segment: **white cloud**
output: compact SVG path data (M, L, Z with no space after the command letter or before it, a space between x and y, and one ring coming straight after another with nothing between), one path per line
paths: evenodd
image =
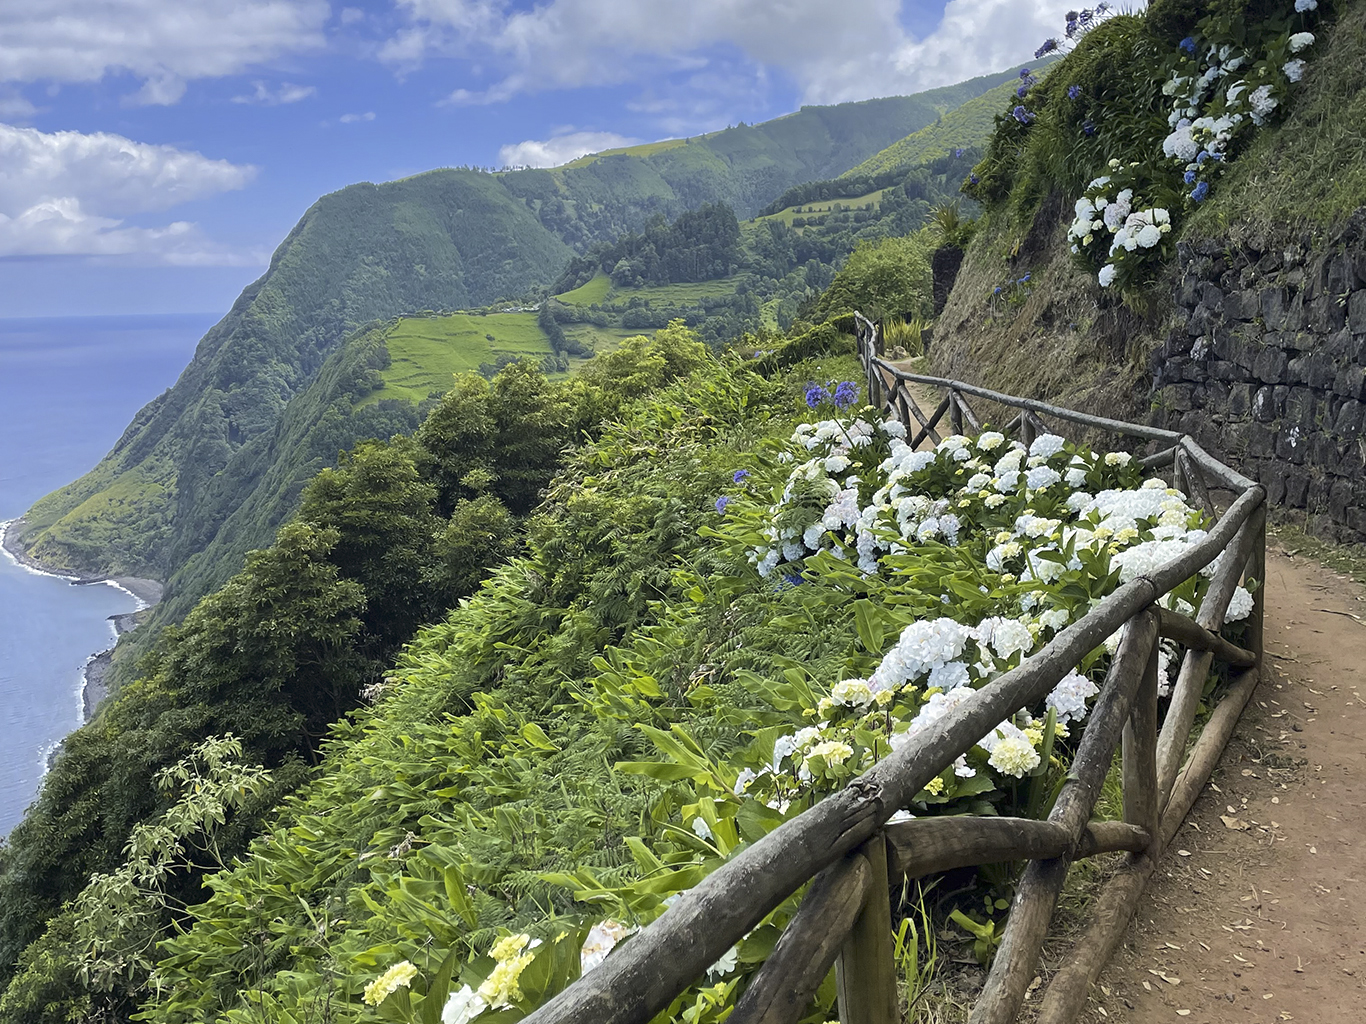
M499 151L500 164L507 167L551 167L561 165L586 154L638 144L642 140L629 138L610 132L574 131L560 134L546 140L530 140L502 146Z
M951 83L1025 60L1046 36L1059 33L1070 0L950 0L936 29L920 40L908 34L902 23L903 0L843 0L835 18L828 0L698 0L684 5L674 0L555 0L518 12L495 0L396 0L411 22L382 47L380 57L400 70L410 70L430 55L465 57L501 67L502 77L483 89L457 89L449 99L456 103L491 103L538 90L657 80L663 75L716 62L716 53L738 53L757 80L769 69L781 70L797 82L806 102L834 102L915 91Z
M327 0L41 0L0 4L0 81L94 82L111 73L128 73L143 81L142 88L127 99L133 103L170 104L180 100L188 81L237 73L285 54L323 46L322 28L330 13Z
M110 133L45 132L0 124L0 255L110 255L143 254L164 262L233 264L255 261L257 257L235 254L209 243L192 224L182 221L151 228L125 224L127 216L164 210L186 201L244 187L254 176L256 169L165 146L143 144Z
M362 113L349 113L341 115L339 121L344 124L374 121L377 115L372 111Z
M232 97L233 103L272 106L291 104L318 94L315 86L305 86L283 82L274 90L268 87L264 81L258 80L253 82L253 93Z

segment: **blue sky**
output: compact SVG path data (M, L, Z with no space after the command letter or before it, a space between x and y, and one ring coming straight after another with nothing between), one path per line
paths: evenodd
M0 316L225 311L241 287L262 273L270 253L314 198L358 180L384 181L442 165L548 165L618 144L685 135L778 116L800 106L914 92L1016 64L1059 27L1068 4L1044 0L558 0L373 0L360 4L321 0L45 0L0 5Z

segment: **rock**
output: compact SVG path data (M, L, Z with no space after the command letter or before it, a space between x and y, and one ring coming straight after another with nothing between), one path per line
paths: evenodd
M1249 290L1229 292L1224 298L1223 307L1224 314L1228 319L1247 321L1259 315L1259 301L1257 295Z
M1273 397L1273 390L1270 386L1260 388L1255 394L1252 405L1252 415L1257 422L1264 423L1270 423L1278 417Z
M1280 384L1286 381L1289 361L1284 351L1278 347L1270 346L1263 349L1258 355L1254 363L1253 374L1256 379L1268 384Z
M1348 302L1347 318L1352 334L1357 335L1366 334L1366 289L1362 289L1352 293Z
M1358 286L1359 282L1352 262L1345 252L1338 252L1326 261L1324 285L1328 295L1341 298Z
M1287 302L1285 289L1279 286L1273 286L1261 289L1259 300L1262 319L1269 330L1280 330L1284 327Z
M1344 439L1356 438L1361 433L1362 423L1362 403L1358 400L1348 400L1343 403L1337 413L1333 426L1333 433L1338 437Z
M1344 397L1358 400L1366 399L1366 369L1350 364L1342 364L1340 368L1335 375L1331 385L1333 392Z
M1212 313L1221 315L1224 309L1225 294L1215 283L1207 282L1201 286L1200 303Z
M1313 331L1320 334L1327 334L1342 329L1345 322L1345 311L1339 296L1328 294L1321 294L1309 303L1306 316L1308 324Z

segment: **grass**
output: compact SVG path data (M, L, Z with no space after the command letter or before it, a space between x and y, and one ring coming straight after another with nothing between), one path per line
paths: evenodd
M591 280L576 288L556 296L559 301L567 304L580 305L589 305L601 303L606 299L612 287L612 281L606 274L599 272Z
M1307 227L1323 229L1342 221L1361 206L1366 192L1366 162L1359 157L1366 140L1366 5L1352 3L1329 34L1325 53L1315 47L1302 89L1286 122L1277 130L1259 132L1250 149L1230 163L1227 175L1190 223L1186 232L1215 235L1234 225L1245 231L1254 228L1285 234Z
M419 403L433 393L449 391L453 374L477 371L482 363L492 362L504 354L541 358L552 353L549 341L537 325L535 313L499 313L484 315L460 313L441 317L401 319L390 331L386 339L392 365L381 373L385 387L368 396L363 405L391 397Z
M676 305L693 305L706 298L723 297L733 295L739 282L738 275L714 280L661 285L652 285L636 288L612 290L610 301L621 304L636 295L653 304Z
M661 140L656 142L607 150L594 154L587 154L564 165L569 168L574 168L586 166L601 157L623 155L638 157L648 157L657 153L688 145L690 140L680 138ZM696 138L709 138L708 134Z
M601 327L591 324L566 324L563 329L567 337L591 346L597 356L616 350L623 339L643 334L652 335L653 331L612 327ZM571 364L575 361L571 356Z
M837 205L849 210L855 210L869 203L873 204L874 208L879 207L882 196L888 189L882 189L862 196L844 199L834 199L795 205L784 209L776 213L755 218L753 223L765 221L779 220L791 227L794 218L820 215L832 213Z

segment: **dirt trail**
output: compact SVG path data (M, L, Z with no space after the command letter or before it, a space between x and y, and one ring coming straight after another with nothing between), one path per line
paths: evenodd
M1359 1024L1366 1021L1366 659L1366 590L1313 561L1273 549L1268 555L1267 646L1273 671L1257 691L1221 764L1158 871L1126 945L1107 968L1084 1019L1107 1024L1301 1022L1305 1024Z

